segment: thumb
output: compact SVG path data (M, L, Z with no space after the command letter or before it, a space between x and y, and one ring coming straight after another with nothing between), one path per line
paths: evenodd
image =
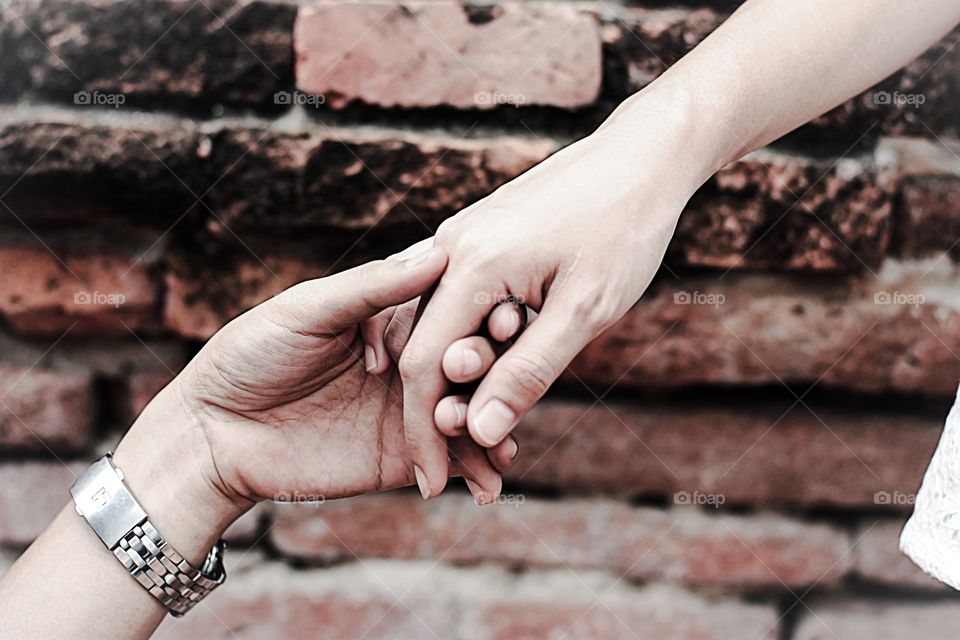
M493 365L470 400L467 413L467 424L470 436L482 446L491 447L502 441L556 380L571 361L596 335L570 305L548 300L537 319L521 334L519 338Z
M447 262L447 255L441 248L431 248L404 260L384 260L374 261L328 277L303 282L288 289L274 298L272 302L285 307L288 317L293 316L301 329L312 332L339 333L386 308L401 304L419 296L433 286L443 272Z

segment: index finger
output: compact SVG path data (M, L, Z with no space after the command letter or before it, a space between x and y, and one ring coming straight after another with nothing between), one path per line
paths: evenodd
M441 398L446 395L447 383L441 364L444 352L456 340L476 333L492 305L491 297L478 297L473 294L481 288L472 276L455 270L448 270L443 276L432 295L424 295L421 300L413 331L400 357L398 365L403 384L404 435L415 469L422 496L427 498L441 492L447 480L447 451L444 436L438 431L434 419L434 410Z

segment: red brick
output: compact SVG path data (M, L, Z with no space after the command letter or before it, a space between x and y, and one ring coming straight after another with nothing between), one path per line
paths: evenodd
M0 270L4 275L4 289L0 296L0 311L17 333L28 335L46 335L59 337L68 330L77 334L108 334L129 336L129 331L152 331L158 326L159 292L135 254L90 254L58 249L50 250L39 245L30 247L14 246L0 246Z
M83 467L75 465L67 466L58 462L7 462L0 465L0 545L26 546L45 529L70 498L69 488Z
M956 215L956 203L960 197L960 141L953 139L933 141L920 138L900 138L881 139L877 153L878 157L895 168L900 196L900 209L898 213L900 253L907 256L939 258L950 252L955 260L960 252L956 247L960 232L960 224Z
M456 2L406 2L400 4L336 2L316 3L300 9L294 29L297 85L302 91L325 96L327 104L341 108L354 99L385 107L428 107L446 105L463 108L492 108L499 103L575 107L590 105L598 95L601 79L601 48L597 18L574 4L505 2L492 7L474 7Z
M298 130L269 130L264 126L231 125L211 135L210 175L223 178L215 183L207 198L218 218L214 228L233 242L231 232L220 228L222 222L235 232L255 241L257 232L296 237L300 230L311 230L312 251L339 238L349 238L378 227L379 250L398 239L390 236L403 231L409 239L428 236L439 223L547 157L560 143L546 138L499 136L475 139L449 134L423 133L377 127L359 128L314 127ZM331 257L336 260L350 245L342 246Z
M517 567L605 568L614 575L642 581L674 581L700 586L773 587L835 584L848 568L849 542L845 533L820 525L807 524L772 515L746 517L705 514L693 509L680 508L668 511L634 507L607 500L566 499L554 502L509 495L502 496L502 503L479 508L463 493L444 495L426 502L410 492L329 502L318 508L277 504L275 525L270 530L271 543L284 555L327 562L359 558L427 559L441 557L452 564L495 562Z
M669 260L683 264L724 268L761 268L862 271L864 265L876 269L887 254L892 224L892 182L888 173L879 171L871 158L820 159L761 150L720 170L694 195L681 216L676 235L668 254Z
M950 262L886 262L880 272L842 280L732 273L691 276L681 281L664 278L619 322L590 344L572 365L569 380L578 389L574 376L596 387L598 393L614 385L620 388L678 387L696 384L778 385L782 383L849 389L869 392L892 391L953 397L960 375L960 308L954 295L958 282Z
M903 527L903 521L864 521L853 535L855 543L853 554L854 558L854 572L862 579L880 584L896 587L907 587L945 589L945 585L927 575L899 550L899 537Z
M292 76L292 25L295 13L294 3L266 0L247 2L228 0L163 0L142 4L88 0L12 0L12 9L20 19L13 21L7 31L10 53L15 52L35 91L55 97L70 97L78 90L124 93L127 108L138 102L165 100L173 104L255 103L272 105L273 94Z
M296 640L316 637L381 639L438 637L453 640L481 640L560 637L605 639L614 638L709 640L740 637L772 640L777 637L778 615L773 607L720 599L708 600L674 588L658 586L635 588L602 575L566 571L534 572L520 576L490 568L454 569L440 562L396 563L374 561L346 564L323 570L297 571L272 562L231 576L231 580L186 618L166 621L159 633L187 637L248 639L274 637Z
M263 256L264 262L253 256L240 256L230 265L218 264L213 266L171 256L169 269L166 275L166 300L164 310L164 321L167 328L183 336L194 338L207 339L232 318L300 281L325 275L325 267L291 258Z
M521 452L515 469L507 476L523 486L563 491L602 492L627 496L674 496L676 492L723 495L728 505L736 503L859 506L903 511L911 507L902 500L876 499L877 492L908 496L915 493L941 433L943 420L916 417L888 411L846 410L810 404L812 411L800 406L789 409L793 401L773 402L758 400L749 406L732 406L710 402L668 404L647 400L637 407L544 401L533 410L518 430Z
M812 613L806 613L796 632L795 640L827 640L868 638L872 640L902 640L906 638L921 638L925 640L954 640L957 636L956 630L960 622L960 609L955 602L923 603L892 603L888 601L858 601L838 598L828 603L815 603L812 607Z
M1 207L0 224L22 230L18 218L36 229L49 224L61 230L65 222L97 226L109 231L119 223L139 225L166 230L191 210L205 183L197 163L197 136L193 122L167 116L99 109L91 110L16 105L0 107L0 186L5 194L3 203L17 215Z
M34 368L25 368L0 365L0 447L19 450L42 451L75 451L85 447L91 435L94 412L94 401L92 395L92 378L88 372L72 372Z

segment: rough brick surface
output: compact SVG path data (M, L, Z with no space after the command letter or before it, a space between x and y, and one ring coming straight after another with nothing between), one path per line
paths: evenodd
M10 367L0 364L0 447L13 450L46 451L75 451L85 446L91 433L94 414L94 402L91 376L85 372L68 372L35 368Z
M615 384L619 388L675 387L693 384L769 384L792 383L874 392L886 390L952 396L960 376L960 302L956 294L956 267L945 260L937 262L887 262L881 271L843 280L775 277L759 274L722 274L661 281L661 286L652 290L619 322L588 346L571 368L574 375L602 391Z
M276 523L270 531L271 543L285 555L328 562L359 558L427 559L439 557L450 563L500 562L513 567L604 568L612 574L645 581L674 581L698 585L722 585L735 587L775 587L835 583L847 568L849 543L845 534L824 526L809 525L774 516L743 517L706 515L691 509L661 510L631 507L614 501L569 499L555 502L526 498L522 495L505 494L500 504L478 507L463 493L442 496L425 504L416 494L403 493L330 502L320 506L276 505Z
M558 2L531 3L505 2L492 6L476 7L455 2L404 2L400 4L336 2L310 4L299 11L295 29L297 87L306 92L323 95L330 106L341 107L355 100L386 107L428 107L446 105L464 108L487 109L503 104L578 107L591 104L597 98L601 77L601 44L597 18L577 5Z
M44 246L35 241L31 246L0 246L0 268L5 280L0 297L0 313L17 333L28 335L61 335L68 331L78 334L108 334L128 336L130 331L150 330L157 328L160 299L159 290L134 252L114 253L96 253Z
M88 0L15 0L10 6L24 21L14 21L6 32L12 48L16 49L36 92L69 99L78 91L124 94L128 102L164 100L171 103L273 103L273 93L292 82L292 28L295 10L293 4L280 1L188 0L152 0L136 3Z
M791 401L769 403L759 400L738 408L700 401L697 406L669 405L646 401L636 408L618 404L595 405L567 402L541 402L518 429L522 453L508 478L522 486L577 492L604 492L621 495L663 495L674 501L678 492L685 492L692 503L699 496L722 496L727 503L832 505L907 510L940 435L942 420L867 411L842 411L810 404L812 411L799 405L790 410Z
M930 589L947 589L946 585L927 575L899 550L899 537L904 525L903 521L874 521L864 521L853 535L855 543L853 550L855 573L861 578L875 583L897 587L912 587Z
M613 100L620 100L642 89L697 45L722 23L726 16L709 9L655 9L632 8L628 9L608 9L609 13L604 13L605 22L602 33L604 45L604 92Z
M880 161L895 168L900 196L899 227L899 250L902 255L918 257L928 256L936 258L948 255L955 260L960 253L957 248L960 237L960 223L955 213L955 204L960 198L960 141L952 139L934 141L917 138L896 137L880 140L877 155Z
M235 261L227 265L219 263L213 268L184 257L171 257L169 270L166 277L167 293L164 312L166 326L181 335L193 338L207 339L232 318L298 282L324 275L328 269L317 264L292 258L278 258L248 255L234 257Z
M176 637L239 638L281 637L295 640L318 637L345 638L360 635L370 639L439 637L454 640L497 640L560 637L607 639L628 637L641 639L712 640L743 637L771 640L777 637L778 615L773 607L722 600L707 600L675 589L664 587L632 588L607 576L563 570L516 576L492 568L456 569L437 563L399 563L373 561L352 563L325 570L295 571L273 562L231 576L231 588L220 589L186 618L166 621L159 633L169 632Z
M890 180L873 168L871 160L849 158L836 162L759 151L721 170L693 197L682 215L669 255L682 257L681 263L724 268L771 268L860 271L866 266L876 269L886 254L890 238L892 205Z
M199 195L193 183L197 142L190 123L169 117L18 106L0 108L0 193L5 193L0 223L18 227L17 217L30 224L78 222L96 223L103 220L118 219L166 228L186 213Z
M236 126L211 135L210 161L214 177L229 171L210 193L211 206L222 221L240 234L247 229L294 232L305 227L361 231L377 225L385 229L401 226L412 227L419 238L429 235L440 222L548 156L557 146L552 140L503 137L473 140L444 135L430 135L381 129L338 129L322 126L299 132L279 132Z
M26 546L44 530L69 499L69 488L83 467L75 465L69 467L55 461L51 462L6 462L0 465L0 545Z
M816 603L811 607L813 613L804 617L795 634L795 640L815 640L868 638L872 640L901 640L905 638L922 638L926 640L953 640L956 636L956 629L960 621L960 610L955 602L925 603L892 603L888 601L865 601L842 600L835 602Z

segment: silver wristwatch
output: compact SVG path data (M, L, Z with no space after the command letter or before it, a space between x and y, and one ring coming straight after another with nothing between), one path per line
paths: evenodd
M208 554L202 567L198 570L188 563L160 534L150 522L146 513L126 485L122 471L113 464L109 452L79 477L70 489L77 513L83 517L105 545L124 565L134 578L177 617L184 614L224 581L226 576L222 561L225 544L221 539Z

